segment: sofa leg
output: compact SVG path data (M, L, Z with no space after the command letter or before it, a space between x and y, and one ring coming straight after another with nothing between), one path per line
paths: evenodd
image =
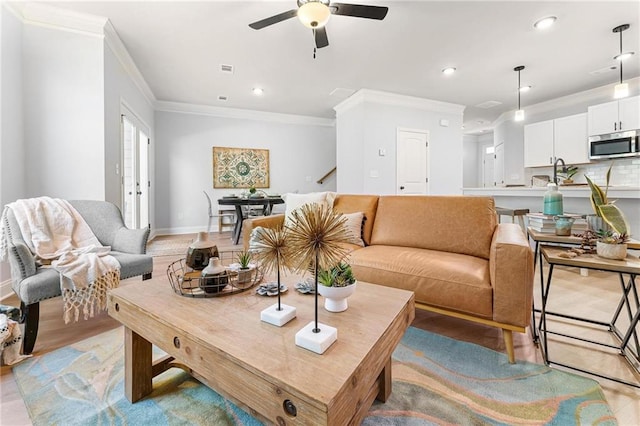
M509 363L514 364L515 362L515 356L513 342L513 336L512 331L507 329L503 329L503 337L505 344L507 352Z
M25 324L23 338L22 354L26 355L31 354L35 345L38 331L39 321L39 302L26 305L21 301L21 308L22 314L20 322Z
M146 273L148 274L143 274L142 277L143 282L144 280L148 280L152 278L152 273Z

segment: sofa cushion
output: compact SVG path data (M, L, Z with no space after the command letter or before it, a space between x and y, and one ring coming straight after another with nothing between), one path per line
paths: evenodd
M345 226L348 232L352 238L354 244L362 247L365 245L362 239L362 231L364 216L363 212L357 212L353 213L342 214L346 219Z
M469 255L489 259L490 248L493 235L497 222L493 199L489 197L447 196L380 196L370 244L421 248Z
M285 224L290 220L292 212L306 204L310 204L314 203L329 206L327 207L332 207L336 196L336 192L317 192L313 193L301 194L293 193L289 193L282 196L286 204L285 213Z
M493 292L490 284L489 261L478 257L454 253L415 248L392 246L373 245L353 251L349 258L356 280L414 291L416 303L422 303L489 319L492 319Z
M376 195L364 195L338 194L334 202L333 207L334 211L344 214L358 212L363 212L365 220L364 222L362 235L364 243L368 245L371 243L371 234L376 216L376 211L379 197Z

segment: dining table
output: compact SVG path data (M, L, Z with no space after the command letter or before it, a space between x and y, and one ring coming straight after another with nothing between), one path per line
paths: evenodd
M278 195L276 196L256 196L252 197L228 196L224 196L217 200L219 205L230 206L234 206L235 208L236 219L232 238L235 245L238 245L242 233L242 227L245 216L242 208L245 206L262 206L262 214L266 216L271 214L273 206L277 204L284 204L284 199Z

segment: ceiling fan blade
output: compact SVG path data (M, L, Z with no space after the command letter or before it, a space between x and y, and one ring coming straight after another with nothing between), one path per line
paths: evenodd
M388 7L364 5L337 3L330 3L330 7L333 14L372 19L380 20L384 19L388 11Z
M294 9L287 11L253 23L249 24L250 27L256 30L262 29L263 28L277 23L291 18L296 16L298 9Z
M320 48L327 47L329 44L325 26L320 28L316 29L315 28L314 33L316 48Z

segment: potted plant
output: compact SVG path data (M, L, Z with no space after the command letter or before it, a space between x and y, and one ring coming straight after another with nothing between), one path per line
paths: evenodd
M318 272L318 293L325 298L325 310L332 312L341 312L348 309L347 298L353 294L356 288L356 280L353 274L351 266L345 262L341 262L336 265L328 269L320 269Z
M573 183L574 182L572 178L578 171L578 166L573 165L569 165L571 166L566 167L564 171L561 173L559 173L559 176L563 177L563 184L568 185Z
M241 251L237 256L237 260L239 264L238 279L239 284L250 282L252 278L252 266L250 262L251 260L251 253L248 251Z
M623 212L614 203L608 199L607 195L613 162L606 173L606 186L604 191L587 176L585 175L591 190L591 200L592 206L597 217L601 219L601 223L595 227L591 222L590 224L597 237L596 252L599 256L612 259L622 259L626 258L627 244L629 237L629 227Z

